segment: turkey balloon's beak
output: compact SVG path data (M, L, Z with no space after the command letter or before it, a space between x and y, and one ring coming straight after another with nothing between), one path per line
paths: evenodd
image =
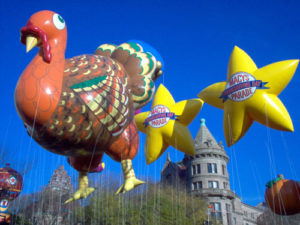
M34 48L36 45L37 47L38 42L37 38L33 36L30 36L30 35L26 37L26 52L28 52Z
M25 44L26 46L26 52L29 52L33 47L38 46L40 47L42 57L45 62L50 63L52 58L51 49L50 43L49 43L47 34L41 29L38 27L32 24L29 20L25 27L21 28L21 43Z

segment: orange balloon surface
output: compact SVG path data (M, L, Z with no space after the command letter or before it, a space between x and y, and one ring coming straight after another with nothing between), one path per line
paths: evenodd
M265 199L266 203L271 210L277 214L282 215L291 215L295 214L300 213L300 183L296 181L287 179L284 179L281 175L277 178L267 183L265 193Z

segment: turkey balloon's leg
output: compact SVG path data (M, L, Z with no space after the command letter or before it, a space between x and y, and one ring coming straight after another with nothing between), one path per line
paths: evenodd
M122 160L121 163L124 177L125 181L123 185L119 188L115 194L124 193L146 182L139 180L135 177L135 174L132 165L132 161L129 159L126 160Z
M110 157L119 162L121 162L121 164L124 176L124 184L117 190L116 194L124 193L145 182L136 179L131 160L136 156L138 150L139 144L139 138L136 126L134 121L132 121L118 138L109 148L106 152Z
M66 204L74 200L77 200L83 198L87 198L87 196L95 190L93 187L88 187L88 180L87 173L85 172L79 172L79 186L78 190L74 193L73 197L69 198L65 203Z
M68 163L79 172L79 181L78 190L74 193L72 197L65 201L65 204L71 202L71 201L83 198L87 198L87 196L95 190L93 187L89 187L88 184L88 178L87 173L97 172L101 172L104 168L104 163L100 162L102 161L103 154L98 154L100 155L84 156L72 157L68 157Z

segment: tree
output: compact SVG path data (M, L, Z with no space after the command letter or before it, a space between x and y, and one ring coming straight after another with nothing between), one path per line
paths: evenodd
M14 225L31 225L31 223L29 222L30 221L18 215L12 214L11 217L11 224Z
M74 208L79 206L79 202L75 201L68 204L63 203L70 197L70 193L62 192L56 190L45 188L44 190L32 196L31 203L25 207L19 210L19 214L18 214L21 218L25 218L33 225L51 225L68 224L72 218L72 212Z
M141 224L145 225L160 224L166 225L170 224L202 224L206 217L206 211L207 205L204 201L197 197L192 196L182 191L176 190L168 186L163 188L160 184L149 184L145 190L141 190L133 191L124 195L115 195L112 191L105 189L99 190L91 199L88 205L76 211L77 218L77 222L81 224L102 225L100 224L115 225L124 224L128 225L135 224Z

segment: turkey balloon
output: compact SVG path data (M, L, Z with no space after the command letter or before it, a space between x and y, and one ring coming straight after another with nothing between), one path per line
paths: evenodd
M10 216L7 212L9 202L17 198L22 190L23 184L23 179L21 174L15 170L9 167L9 164L6 164L6 166L2 168L0 168L0 222L10 223Z
M265 200L268 207L275 213L279 215L292 215L300 213L300 182L294 181L295 180L284 179L283 175L279 175L277 178L271 181L266 184L265 196Z
M118 189L116 193L124 193L143 183L135 177L131 161L137 154L139 143L137 128L133 118L134 112L148 103L152 98L155 88L154 82L161 73L161 64L151 53L143 51L143 47L136 43L130 42L119 45L107 44L100 45L94 54L86 54L67 59L65 57L67 34L66 24L61 15L51 11L41 11L32 15L25 26L21 30L21 42L26 45L26 50L29 51L36 46L40 49L38 53L23 72L19 79L15 91L15 103L19 116L23 121L29 135L42 147L51 152L68 157L68 163L79 172L79 189L67 202L81 198L85 198L95 189L88 186L88 180L87 173L101 170L102 157L105 153L113 159L121 163L124 176L124 184Z

